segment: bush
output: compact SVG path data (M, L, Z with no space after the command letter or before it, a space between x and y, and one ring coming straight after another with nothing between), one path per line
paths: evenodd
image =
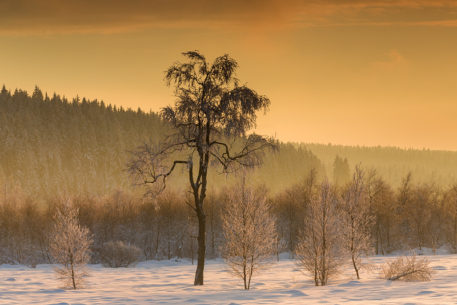
M141 251L137 246L125 244L123 241L111 241L103 244L103 247L100 252L100 256L103 266L108 267L114 268L123 267L128 267L137 262L140 256Z
M429 265L429 261L425 258L417 258L415 254L412 255L399 257L396 259L386 263L382 268L383 278L393 281L395 280L414 281L430 281L432 276L432 270Z

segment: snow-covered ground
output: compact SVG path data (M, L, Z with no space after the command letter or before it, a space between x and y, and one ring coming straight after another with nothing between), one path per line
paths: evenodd
M325 287L315 287L311 281L298 270L293 260L286 259L274 264L267 270L254 277L251 291L243 291L241 280L232 276L222 260L209 260L205 270L205 286L198 287L192 286L195 267L188 261L153 261L141 263L133 268L124 268L112 269L93 264L89 268L91 273L87 288L78 291L60 289L60 284L56 279L51 265L40 265L34 269L23 266L14 266L4 265L0 266L0 304L162 304L317 304L321 303L334 304L352 303L357 304L457 304L457 255L437 255L428 257L435 272L432 282L390 282L379 278L378 271L362 272L362 280L356 280L349 265L344 270L343 274ZM375 264L380 264L393 257L374 257L369 260Z

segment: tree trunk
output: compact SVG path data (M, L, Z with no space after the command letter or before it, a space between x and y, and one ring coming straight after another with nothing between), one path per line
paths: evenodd
M206 220L204 212L201 210L197 213L198 223L199 227L197 241L198 239L198 250L197 265L195 277L194 285L204 285L204 269L206 249Z
M247 288L249 291L250 287L251 281L254 270L254 258L255 257L251 256L250 266L248 282Z
M457 252L456 249L457 251L457 212L454 216L454 230L453 239L454 243L453 244L454 252Z
M71 273L71 277L73 289L77 290L76 289L75 273L74 270L73 256L70 252L70 261Z
M246 260L246 259L244 256L243 260L244 258L243 265L243 274L244 288L245 290L249 289L247 287L247 275L246 266L247 268L246 263L247 265Z
M386 251L389 252L391 248L390 243L390 230L391 224L390 226L390 221L388 221L386 228L386 234L387 242ZM383 253L384 255L384 250Z
M210 211L210 218L211 236L211 254L212 256L216 256L215 235L214 230L214 202L211 202Z
M357 279L360 279L359 272L356 262L354 255L352 255L352 261L354 269L356 273Z
M375 228L376 234L375 232L376 236L375 249L375 254L378 255L379 253L379 247L381 236L380 224L380 220L378 215L376 215L376 230Z
M190 238L191 254L191 260L193 266L194 264L194 239L195 237L191 235Z

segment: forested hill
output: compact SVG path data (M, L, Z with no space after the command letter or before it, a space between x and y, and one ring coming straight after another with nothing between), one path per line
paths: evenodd
M24 90L7 91L4 86L0 93L0 194L7 195L13 192L35 197L46 197L84 195L103 195L118 191L131 192L135 190L125 170L131 151L140 145L158 138L164 134L166 128L156 113L120 108L105 104L101 101L76 98L69 100L56 94L49 96L36 87L31 96ZM254 177L258 182L266 184L274 192L300 181L312 167L322 172L320 161L311 153L305 149L283 144L279 153L268 153L265 158L265 165L257 171ZM177 172L169 187L184 187L186 177ZM226 177L213 172L210 177L214 180L213 187L226 183Z
M37 87L31 96L24 91L18 90L11 94L3 87L0 96L0 179L4 189L22 191L28 194L77 194L86 192L97 193L109 192L115 189L128 187L130 183L125 177L126 152L134 148L149 138L162 131L162 124L157 114L107 106L102 102L79 99L68 100L58 95L45 96Z
M133 186L126 172L126 165L130 156L129 152L146 142L150 142L166 134L166 129L160 118L156 113L121 108L105 104L101 101L76 98L71 100L55 94L51 96L43 94L37 87L31 95L22 90L9 91L3 87L0 93L0 194L5 196L12 192L28 196L45 197L84 195L106 195L118 190L128 192L143 191ZM397 148L369 147L360 147L314 144L286 144L282 143L278 152L268 152L264 159L264 165L256 171L252 178L259 183L264 183L274 194L302 180L312 168L316 168L321 176L327 175L332 180L334 173L334 161L337 156L346 159L350 169L359 163L366 167L375 168L386 181L395 186L411 170L415 182L432 182L443 185L455 183L457 174L457 152L421 150L405 150ZM226 184L232 179L213 171L209 174L212 181L210 190ZM183 188L187 185L185 176L177 172L170 182L170 188Z

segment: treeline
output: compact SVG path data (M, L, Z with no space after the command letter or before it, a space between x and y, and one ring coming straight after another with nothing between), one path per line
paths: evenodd
M437 184L444 186L453 184L457 182L457 151L444 151L424 149L403 149L396 147L382 147L346 146L340 145L303 143L294 145L310 151L320 159L323 165L326 170L326 174L331 177L333 169L333 165L336 157L346 158L350 166L353 167L359 163L371 168L375 168L378 172L390 184L394 186L399 186L404 176L410 172L414 175L416 182L425 183L432 181Z
M442 188L433 184L414 183L414 176L408 175L404 177L400 186L395 189L372 170L364 170L359 179L361 187L354 189L352 180L341 186L331 186L336 201L333 222L337 225L344 223L349 211L344 209L354 204L351 198L359 198L351 213L365 212L360 219L371 219L365 223L368 239L366 249L371 249L373 254L387 254L395 250L447 247L452 252L457 252L457 186ZM72 203L79 211L78 217L81 225L88 227L94 238L92 262L99 262L104 243L121 241L140 248L142 259L196 258L196 241L197 223L185 192L175 193L169 191L152 200L120 192L103 197L78 196L70 199ZM53 225L53 217L58 207L69 198L53 199L44 207L31 198L21 198L16 195L10 195L0 201L0 263L16 263L32 265L51 261L48 246L48 237ZM302 181L275 195L268 195L271 216L275 221L277 233L276 254L283 252L296 253L302 237L314 218L309 216L313 209L314 196L318 191L323 179L318 177L315 171L310 171ZM220 257L224 239L221 219L227 206L228 195L234 191L229 188L209 194L205 207L207 218L207 252L209 257Z
M118 191L131 194L144 192L143 190L133 187L126 171L126 164L131 156L129 152L146 143L158 143L167 133L167 129L157 113L122 108L106 104L102 101L75 98L70 100L55 94L49 96L36 87L31 95L22 90L9 91L3 86L0 95L0 197L18 193L46 200L60 196L102 196ZM298 181L302 172L315 168L323 172L321 163L310 151L303 148L297 148L290 144L281 144L278 152L266 152L264 165L256 173L253 179L268 186L274 193L289 184ZM210 176L215 185L223 185L233 182L231 178L213 171ZM169 184L176 189L187 185L186 177L178 174L171 178Z

